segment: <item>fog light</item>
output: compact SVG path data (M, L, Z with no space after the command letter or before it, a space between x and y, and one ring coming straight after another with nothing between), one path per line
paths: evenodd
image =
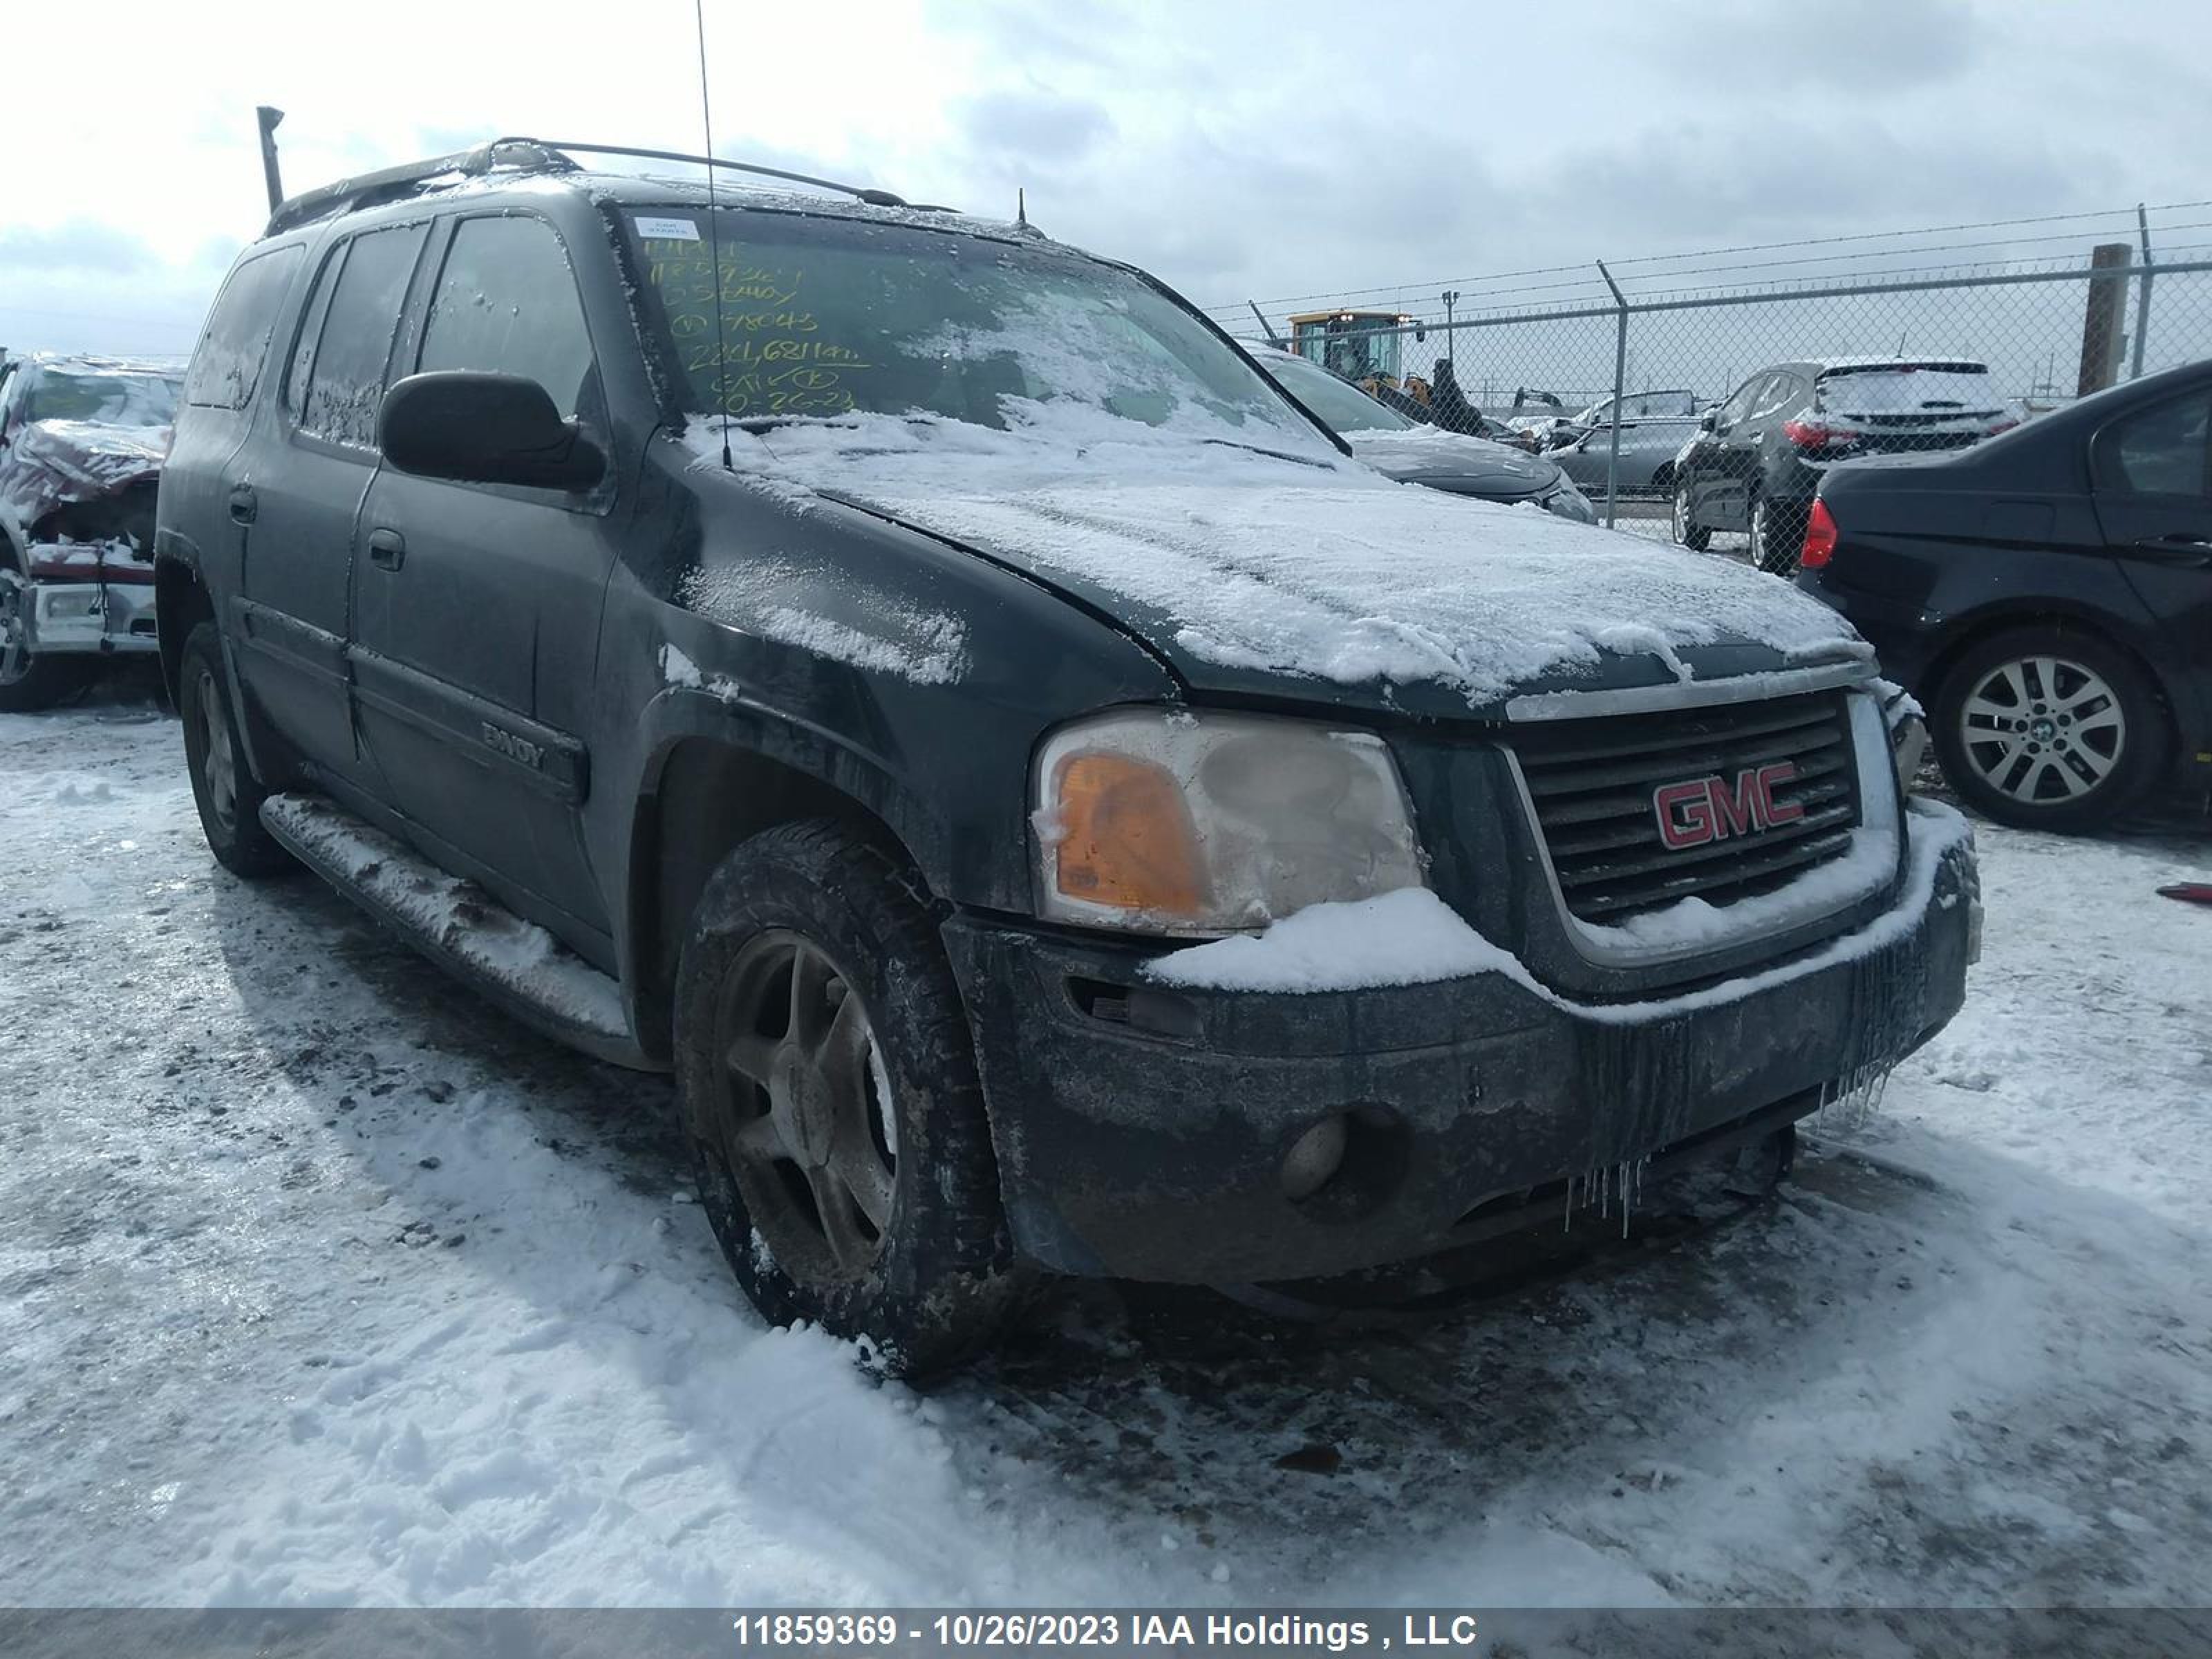
M1340 1114L1320 1121L1298 1138L1284 1160L1279 1176L1285 1195L1294 1202L1310 1197L1331 1179L1341 1167L1348 1143L1347 1119Z

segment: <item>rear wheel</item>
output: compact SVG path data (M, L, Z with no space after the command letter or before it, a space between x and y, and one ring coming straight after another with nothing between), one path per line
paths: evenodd
M1750 521L1750 553L1759 570L1788 577L1797 569L1808 520L1808 509L1804 507L1774 501L1761 493L1753 499Z
M84 687L98 671L99 659L79 653L39 653L30 648L26 613L34 597L32 585L15 570L0 564L0 712L23 713L44 710Z
M216 625L203 622L188 636L179 662L179 706L195 801L206 840L216 860L233 873L247 879L262 878L297 868L289 854L264 830L258 814L266 796L247 766L230 702Z
M832 823L808 821L765 831L732 852L708 884L681 954L676 1002L677 1077L684 1127L694 1148L704 1206L735 1277L764 1316L781 1324L805 1319L866 1344L883 1369L908 1376L954 1364L992 1340L1017 1306L1021 1290L999 1199L997 1172L964 1012L932 920L893 861Z
M2130 657L2093 635L2053 627L2011 629L1969 649L1944 675L1935 700L1935 740L1946 774L1963 798L1990 818L2021 827L2073 832L2098 827L2139 799L2154 780L2167 745L2164 715L2147 677Z
M1690 479L1686 474L1677 473L1674 479L1671 521L1672 538L1677 543L1692 550L1706 550L1710 544L1711 531L1696 522L1691 503Z

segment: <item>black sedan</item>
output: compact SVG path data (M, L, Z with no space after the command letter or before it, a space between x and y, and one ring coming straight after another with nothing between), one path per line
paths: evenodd
M1887 670L1926 703L1937 752L1954 786L1973 806L2002 823L2059 830L2087 830L2169 786L2204 802L2212 791L2212 360L2131 381L1957 453L1836 466L1823 477L1804 539L1799 583L1844 613L1877 647Z

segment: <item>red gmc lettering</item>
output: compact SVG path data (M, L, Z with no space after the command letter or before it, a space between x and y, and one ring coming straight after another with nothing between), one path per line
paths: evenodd
M1670 850L1680 850L1788 823L1804 816L1802 804L1778 799L1775 791L1798 775L1795 763L1784 761L1741 771L1729 781L1717 775L1663 785L1653 792L1652 803L1662 844Z

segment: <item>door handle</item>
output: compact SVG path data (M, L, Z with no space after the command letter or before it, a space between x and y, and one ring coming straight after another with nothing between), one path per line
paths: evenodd
M248 526L254 522L258 509L258 495L250 484L238 484L231 489L228 498L229 514L234 522L241 526Z
M404 562L405 545L404 538L399 532L387 528L380 528L372 532L368 538L369 556L372 563L386 570L398 571Z

